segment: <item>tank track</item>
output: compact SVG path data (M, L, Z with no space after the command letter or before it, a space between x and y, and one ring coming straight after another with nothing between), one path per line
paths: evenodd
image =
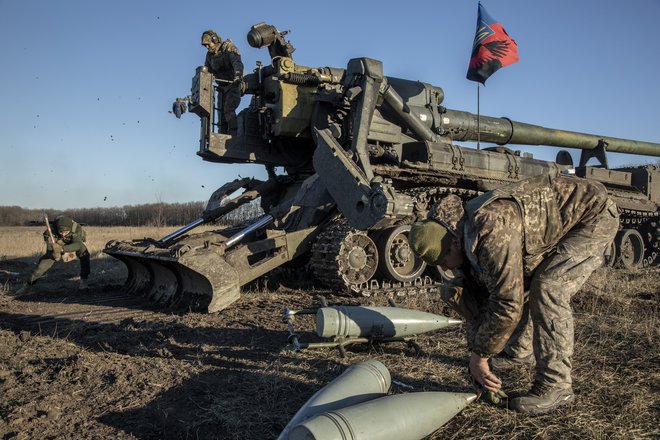
M352 234L361 233L357 230L352 228L347 224L346 220L342 217L332 222L325 230L320 233L312 247L312 256L310 260L310 265L316 278L325 286L345 294L350 292L350 284L346 282L342 273L342 269L340 260L342 249L342 243Z
M310 260L310 265L316 278L325 286L334 290L339 294L351 296L367 296L384 295L392 297L411 296L423 293L438 293L442 282L427 275L423 275L411 281L403 282L384 280L373 278L360 283L349 283L344 275L345 271L342 262L346 256L342 253L347 251L341 246L357 234L366 235L365 231L360 231L349 226L345 219L341 217L330 224L318 237L312 248L312 256ZM451 194L455 194L466 200L477 196L481 193L477 191L450 187L423 187L401 191L414 199L416 217L403 219L397 224L408 224L425 217L431 205L441 197Z
M623 229L636 229L643 237L646 249L643 261L643 268L660 264L660 211L651 212L628 209L622 209L620 213L620 224Z

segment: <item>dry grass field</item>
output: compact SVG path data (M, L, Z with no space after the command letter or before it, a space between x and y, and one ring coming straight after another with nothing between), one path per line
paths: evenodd
M127 272L122 263L101 253L107 240L149 236L159 238L175 229L87 228L93 258L89 289L77 290L78 262L56 264L28 295L17 296L15 292L43 251L42 228L0 228L0 439L274 439L301 405L315 392L355 362L375 358L387 366L396 384L391 393L423 391L470 391L467 379L467 355L462 326L442 330L419 337L420 355L401 343L351 346L345 359L332 349L292 351L287 347L287 326L282 321L282 308L315 307L321 294L331 303L387 305L387 297L344 298L310 284L285 282L274 274L246 290L239 301L219 315L175 314L160 309L143 298L128 296L121 287ZM547 416L525 416L477 400L430 438L434 439L660 439L660 352L659 335L660 269L634 272L599 269L573 300L576 322L574 368L575 403ZM398 306L452 315L434 294L395 298ZM533 372L525 366L497 371L509 393L529 387ZM316 340L311 316L296 323L302 341Z
M45 251L45 245L43 239L44 226L36 226L32 227L0 227L0 256L3 260L30 257L38 257ZM96 227L84 226L87 233L87 246L93 258L99 258L103 256L102 251L108 241L113 240L125 240L146 237L153 237L160 238L174 231L176 227L159 228L153 227Z

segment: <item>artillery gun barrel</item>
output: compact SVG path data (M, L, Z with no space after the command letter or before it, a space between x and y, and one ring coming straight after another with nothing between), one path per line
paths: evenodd
M553 129L531 124L523 123L504 118L498 118L486 116L479 116L480 141L500 144L539 145L590 150L603 145L607 151L643 155L660 156L660 144L656 143L609 137L570 131ZM447 110L443 117L443 129L451 135L452 139L459 141L477 141L477 115L467 112L452 110Z

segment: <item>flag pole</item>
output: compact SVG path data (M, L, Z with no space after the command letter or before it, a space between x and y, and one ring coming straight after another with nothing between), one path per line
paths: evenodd
M481 83L477 82L477 150L480 150L480 84Z

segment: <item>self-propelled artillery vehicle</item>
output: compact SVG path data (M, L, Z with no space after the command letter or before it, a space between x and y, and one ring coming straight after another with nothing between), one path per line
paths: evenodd
M268 180L244 178L230 182L215 191L200 219L159 240L109 241L104 252L123 261L128 268L127 288L171 307L215 312L226 308L239 298L242 286L283 265L309 268L318 282L337 291L367 295L377 292L408 294L437 287L446 275L437 267L429 267L411 252L406 238L412 222L425 218L431 205L451 193L466 200L505 184L545 173L575 173L578 177L599 180L606 186L621 212L621 228L608 254L609 263L631 268L657 264L660 250L660 169L657 164L617 170L607 168L606 151L660 156L660 144L551 129L503 118L480 116L443 107L444 90L431 84L384 76L382 62L367 58L351 59L345 68L312 68L296 64L292 57L294 48L275 27L263 23L253 26L246 37L253 48L268 48L271 65L260 65L243 79L243 92L251 97L249 106L239 113L237 132L220 133L218 96L224 86L204 67L198 67L193 80L189 108L202 120L198 155L205 161L229 164L249 163L266 165ZM194 227L214 221L243 204L259 199L265 215L251 224L195 233ZM505 147L514 144L564 147L584 150L578 167L573 167L568 153L561 151L556 162L538 160ZM458 146L453 142L478 140L498 145L489 149ZM596 166L585 165L592 156L600 163Z

